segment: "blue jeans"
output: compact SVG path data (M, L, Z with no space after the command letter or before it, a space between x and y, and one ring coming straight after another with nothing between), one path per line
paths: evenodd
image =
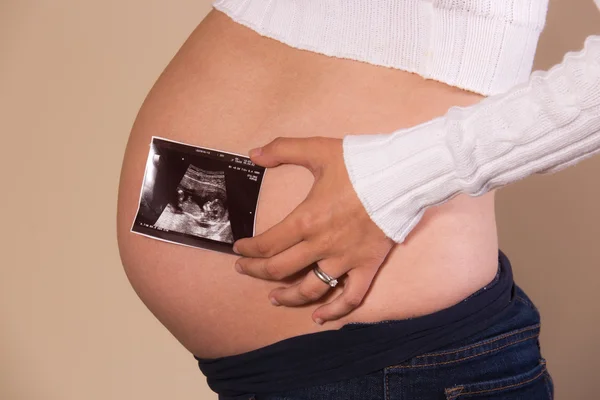
M253 396L244 400L323 400L327 399L356 400L457 400L465 399L480 400L544 400L553 399L553 383L539 348L540 317L537 309L521 289L515 286L515 298L517 302L518 312L508 319L498 323L470 338L427 354L420 355L409 360L357 378L284 392Z

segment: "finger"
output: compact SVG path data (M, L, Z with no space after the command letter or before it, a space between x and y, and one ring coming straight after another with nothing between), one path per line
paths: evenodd
M318 278L311 268L307 273L305 278L299 283L293 286L286 288L278 288L273 290L269 295L271 302L286 306L299 306L314 302L328 293L333 288ZM318 262L318 266L329 275L339 279L347 270L342 263L334 259L329 259Z
M253 237L240 239L235 242L233 247L233 251L246 257L269 257L282 252L301 242L312 225L309 219L309 214L303 210L308 207L302 203L280 222L262 233Z
M266 167L275 167L281 164L293 164L303 166L312 171L318 167L319 162L318 155L321 150L324 143L324 138L319 137L299 138L288 138L278 137L263 147L254 149L250 151L251 160L257 164Z
M376 273L378 269L362 267L351 270L345 280L342 294L329 303L317 308L313 314L313 319L316 323L321 324L326 321L336 320L348 314L355 309L359 307L370 287Z
M303 241L289 249L269 258L242 258L236 261L236 269L241 273L258 278L268 280L281 280L309 266L319 260L320 255L316 246L307 241Z

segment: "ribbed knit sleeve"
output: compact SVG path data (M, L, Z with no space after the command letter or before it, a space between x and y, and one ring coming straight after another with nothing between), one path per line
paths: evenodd
M373 221L395 242L403 242L422 216L427 207L440 204L461 193L477 196L535 173L553 172L578 162L600 151L600 37L589 37L582 52L566 54L564 61L547 72L535 72L527 83L515 87L506 93L488 98L476 105L465 108L453 108L443 117L415 127L388 134L346 136L343 143L345 163L354 188Z

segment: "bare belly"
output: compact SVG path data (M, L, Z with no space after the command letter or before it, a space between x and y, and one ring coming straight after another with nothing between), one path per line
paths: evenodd
M415 125L445 113L450 106L471 104L481 100L479 96L405 72L298 50L258 35L214 10L197 28L157 82L143 105L130 136L123 165L118 201L118 238L122 260L128 277L139 296L154 314L188 350L200 357L209 358L243 353L297 335L338 328L349 322L365 322L412 317L427 314L455 304L492 280L497 268L497 243L493 193L477 198L459 196L441 206L430 209L405 243L395 247L376 277L369 293L359 308L343 319L317 326L310 317L317 304L294 308L273 307L266 295L281 283L263 281L235 273L234 256L161 242L129 233L136 210L150 139L153 135L231 152L244 153L279 136L297 137L316 136L342 137L354 133L381 133ZM268 170L264 179L257 215L256 232L260 233L277 223L300 203L311 188L312 175L301 167L287 165ZM322 304L338 294L343 288L336 288Z

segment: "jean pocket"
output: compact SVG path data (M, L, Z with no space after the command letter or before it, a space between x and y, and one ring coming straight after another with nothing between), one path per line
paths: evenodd
M522 328L517 329L490 337L478 338L473 343L469 340L431 353L427 353L416 357L404 363L387 367L386 371L409 368L414 369L441 369L445 367L462 369L466 365L477 364L475 369L485 368L491 362L502 362L506 364L534 365L541 357L537 344L540 328L539 323Z
M510 399L543 400L552 399L548 388L546 367L538 347L539 324L535 324L500 333L497 326L492 331L493 335L485 334L457 344L415 357L408 361L385 368L385 387L386 399L391 400L410 399L421 400L437 398L455 399L483 399L506 400ZM520 395L517 390L524 391L525 395Z
M549 400L553 399L553 388L552 381L548 373L545 360L541 359L539 364L534 368L524 373L505 378L475 383L454 386L450 388L445 389L446 400L460 400L464 399L479 400L503 400L516 399L539 400Z

